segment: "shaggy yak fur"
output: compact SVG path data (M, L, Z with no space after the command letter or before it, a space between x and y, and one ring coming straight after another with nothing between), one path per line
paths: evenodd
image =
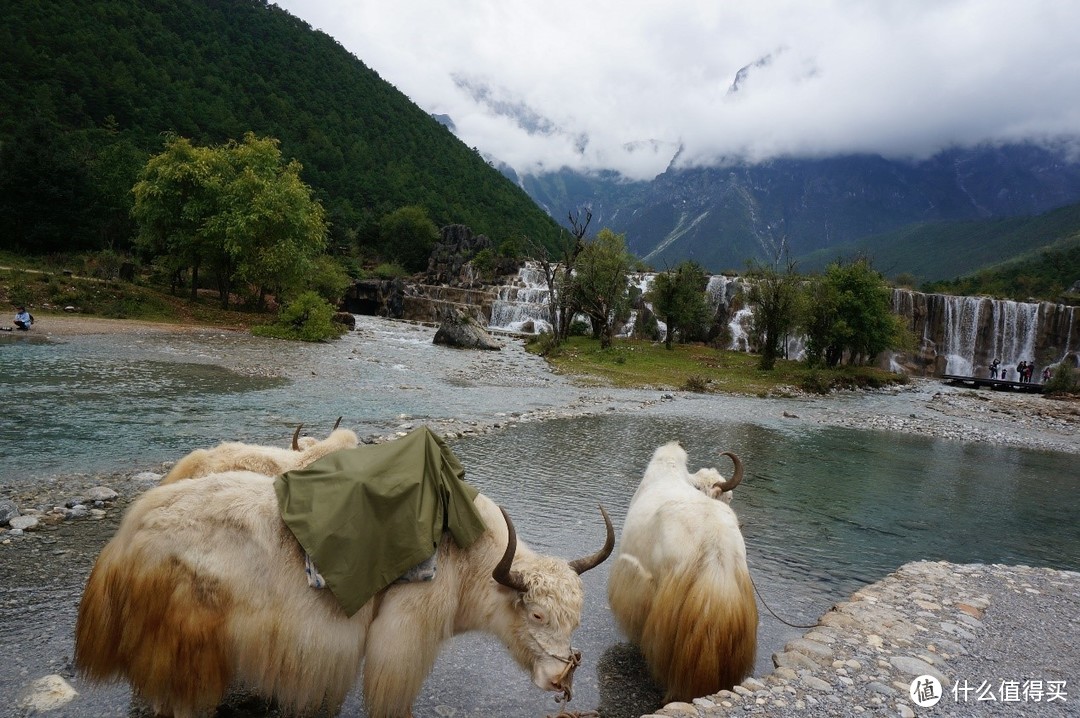
M230 686L237 685L278 701L285 710L303 714L326 707L335 715L362 670L364 699L370 718L406 718L445 640L456 634L479 629L495 634L540 688L568 692L577 660L569 641L580 620L584 592L579 574L607 557L615 541L609 519L606 551L572 562L537 554L519 541L499 507L481 493L474 501L488 530L467 549L459 548L446 534L438 548L438 573L433 581L389 586L349 618L329 591L308 587L301 547L281 519L272 477L236 470L153 487L131 505L114 537L101 552L82 595L76 626L75 663L81 674L95 681L126 680L158 715L190 718L211 714ZM492 578L496 565L515 584L513 589Z
M210 449L196 449L179 460L162 480L163 485L186 479L198 478L216 473L233 470L243 470L273 476L293 470L304 468L315 461L337 450L355 448L359 442L355 433L346 429L336 429L325 439L319 442L310 437L297 438L294 434L292 449L248 444L237 442L225 442Z
M689 700L733 687L752 672L756 653L757 608L746 560L745 546L734 511L728 505L732 491L715 492L720 501L710 497L709 491L721 477L715 469L704 469L692 475L687 472L687 454L676 441L656 449L629 507L616 560L611 569L608 586L609 603L620 627L634 643L639 645L656 681L666 690L666 700Z

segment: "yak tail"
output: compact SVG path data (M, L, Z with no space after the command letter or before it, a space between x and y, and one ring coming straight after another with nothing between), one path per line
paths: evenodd
M654 578L635 556L621 552L612 566L608 583L608 602L619 626L631 641L640 643L644 624L651 607L656 587Z
M727 571L712 558L682 568L661 581L644 625L640 645L644 656L657 682L666 689L666 701L687 701L733 687L752 672L756 654L757 608L750 578L745 566L738 566L734 572Z
M141 566L133 555L112 556L118 549L112 544L105 547L90 575L78 609L75 642L75 664L80 673L95 683L127 678L135 692L150 702L158 713L184 715L210 710L219 704L232 678L226 643L225 619L231 598L215 580L198 575L177 560L162 564L154 562Z

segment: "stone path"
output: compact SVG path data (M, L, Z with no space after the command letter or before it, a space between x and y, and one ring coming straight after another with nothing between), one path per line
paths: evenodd
M688 703L671 703L647 717L710 718L753 715L794 716L1050 716L1057 718L1080 715L1080 617L1080 573L1039 568L936 562L912 562L873 585L863 588L822 616L818 625L773 656L775 670L767 676L751 678L729 690ZM926 695L926 675L938 680L940 701L933 707L918 706L910 692L914 680Z

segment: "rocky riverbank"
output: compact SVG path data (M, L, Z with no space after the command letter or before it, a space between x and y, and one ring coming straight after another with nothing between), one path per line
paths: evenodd
M947 716L1045 716L1057 718L1080 715L1077 679L1080 674L1080 653L1072 642L1080 632L1080 573L1019 566L949 564L944 562L908 563L884 579L857 592L822 616L817 626L773 656L774 672L747 680L733 689L686 703L671 703L646 718L717 718L748 715L789 716L898 716L909 718L919 714ZM916 700L929 704L937 696L936 705L923 707Z
M917 380L906 392L927 394L917 401L922 412L869 414L849 411L841 406L827 406L816 419L819 423L863 429L888 431L960 441L1080 454L1080 398L1074 396L1054 397L1019 392L963 389L944 385L932 380Z

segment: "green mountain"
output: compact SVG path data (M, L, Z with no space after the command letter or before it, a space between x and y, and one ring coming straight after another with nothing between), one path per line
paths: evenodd
M922 283L933 283L934 291L957 293L981 293L1024 297L1035 296L1049 299L1067 289L1080 278L1080 260L1075 247L1080 246L1080 206L1080 202L1038 215L1004 219L942 222L913 224L895 231L871 236L852 243L818 251L798 258L799 271L817 272L831 261L859 256L870 257L876 269L890 277L906 273ZM1024 280L1010 291L1006 287L1014 282L1003 280L1006 275L1038 277L1038 291L1030 280Z
M923 291L959 295L987 295L1004 298L1038 299L1080 307L1080 231L1075 231L1069 236L1039 249L1001 263L985 267L972 274L949 280L928 283L922 286Z
M379 217L404 205L423 205L437 225L464 223L498 243L524 235L544 241L556 235L558 227L525 193L329 36L262 0L8 0L0 28L0 227L0 248L32 253L129 247L134 229L128 216L131 186L147 158L163 148L163 137L171 132L205 145L241 138L246 131L280 139L283 156L303 163L303 177L328 210L334 246L364 246L373 241Z

